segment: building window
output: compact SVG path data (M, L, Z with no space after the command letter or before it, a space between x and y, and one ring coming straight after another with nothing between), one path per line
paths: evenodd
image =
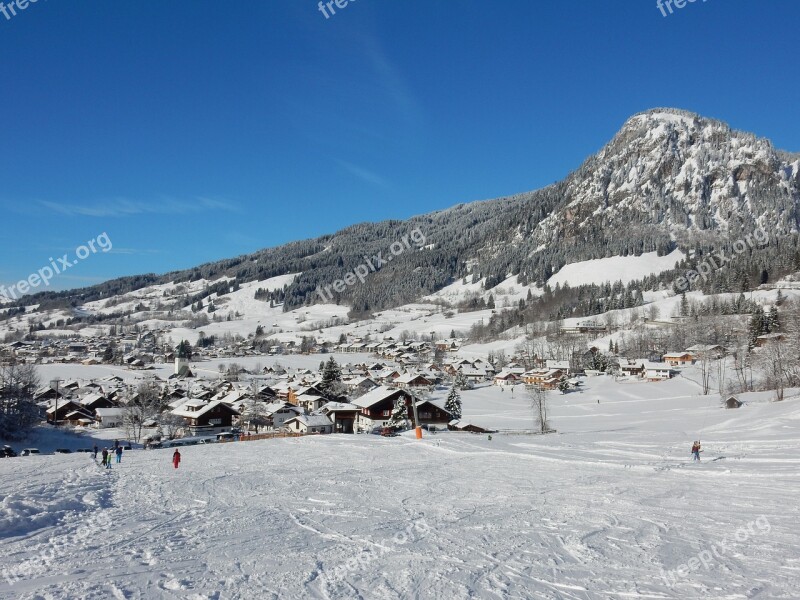
M218 418L213 418L215 419L209 419L209 424L212 425L216 425L218 426L222 424L222 419Z
M382 413L383 416L386 417L390 416L390 413L391 411L387 409L388 410L384 410Z

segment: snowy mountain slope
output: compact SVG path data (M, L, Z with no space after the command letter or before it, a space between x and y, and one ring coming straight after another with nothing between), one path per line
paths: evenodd
M566 178L543 189L506 198L465 204L402 221L357 224L331 235L293 243L175 273L127 278L78 291L36 295L44 310L85 305L95 310L110 310L112 306L95 303L149 286L165 286L168 295L178 285L196 292L198 283L230 282L233 287L286 276L286 290L273 290L272 299L290 309L323 301L318 291L364 266L366 257L388 256L393 245L400 244L402 251L360 283L335 293L331 302L351 307L357 315L412 303L439 293L439 298L457 298L456 283L464 278L483 283L485 292L513 279L519 286L537 289L566 265L583 261L656 252L664 256L678 249L689 257L694 251L730 250L732 243L762 227L771 236L770 243L747 252L748 268L723 265L713 285L723 287L746 272L769 265L781 276L797 269L800 214L800 158L774 149L769 140L734 130L722 122L677 109L656 109L630 117L611 141Z
M179 470L172 469L169 450L131 451L107 473L83 455L0 460L0 519L4 553L0 553L0 599L171 598L529 598L603 600L610 598L796 598L800 585L796 493L799 482L800 399L771 404L756 394L737 412L717 408L688 381L608 387L605 379L589 380L585 393L552 397L552 420L559 433L551 436L439 434L417 441L410 437L340 436L187 447ZM492 388L465 399L466 419L488 412L524 425L530 410L523 397ZM689 462L688 443L702 433L705 449L700 465Z
M600 285L604 283L620 281L625 285L645 278L645 277L674 269L677 263L684 259L685 255L679 250L675 250L668 255L660 256L655 252L645 253L639 256L614 257L577 262L567 265L550 278L546 283L551 287L568 284L572 287L591 284Z

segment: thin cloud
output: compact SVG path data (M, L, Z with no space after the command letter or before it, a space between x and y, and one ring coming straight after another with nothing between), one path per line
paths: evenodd
M238 206L225 201L203 197L190 200L179 200L171 198L166 198L157 202L148 202L124 199L115 199L92 205L79 205L45 201L40 201L40 205L49 210L67 216L112 217L122 217L149 214L183 214L191 212L223 211L234 212L238 211Z
M340 166L353 175L366 182L383 188L390 188L389 183L379 175L369 170L354 164L341 160L336 159Z
M365 42L366 49L365 54L371 65L384 92L394 105L397 111L408 125L417 126L425 120L423 111L411 88L399 69L389 60L378 41L373 38L368 38Z

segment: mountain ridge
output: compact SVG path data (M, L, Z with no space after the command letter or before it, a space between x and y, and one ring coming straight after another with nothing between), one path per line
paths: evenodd
M350 305L356 314L411 302L460 279L484 280L486 290L516 274L521 284L544 283L564 265L579 261L657 251L661 256L681 247L687 254L709 253L762 226L778 237L770 253L797 254L797 235L800 228L800 155L775 149L770 140L732 129L726 123L677 108L656 108L631 115L609 142L561 180L537 190L489 200L474 201L405 219L353 224L336 232L160 275L148 274L116 279L88 288L35 294L18 303L73 307L157 283L208 280L220 282L208 287L208 295L236 285L291 273L300 273L285 289L271 292L264 298L285 303L286 310L318 301L317 289L343 277L364 262L364 257L387 251L390 245L417 228L424 234L427 245L404 252L360 285L349 286L332 301ZM729 281L710 284L730 288ZM728 267L718 275L731 276ZM734 281L742 280L743 274L735 273ZM795 265L777 265L786 271Z

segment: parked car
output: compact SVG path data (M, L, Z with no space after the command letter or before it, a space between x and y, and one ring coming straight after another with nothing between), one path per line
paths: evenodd
M0 450L0 458L5 458L16 457L17 455L15 451L9 446L5 445Z
M72 453L72 450L63 448L60 448L55 450L55 453L63 454L67 454Z
M233 433L221 433L219 434L218 434L216 439L219 441L233 441L235 438Z
M39 450L35 448L26 448L21 451L20 456L26 456L39 455L41 454Z
M395 437L399 435L395 430L389 427L383 427L380 432L380 435L384 437Z

